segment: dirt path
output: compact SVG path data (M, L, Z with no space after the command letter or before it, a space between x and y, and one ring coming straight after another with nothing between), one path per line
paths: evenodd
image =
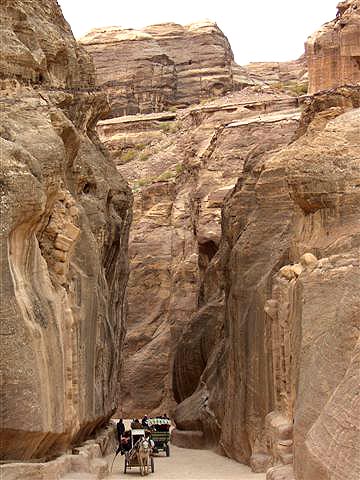
M225 457L220 456L210 451L184 449L171 446L171 456L168 458L161 454L155 458L155 473L147 475L148 480L254 480L265 480L265 474L255 474L251 472L249 468ZM139 468L134 469L125 475L123 472L124 464L124 457L118 456L114 464L112 475L108 476L106 480L132 479L141 478ZM109 457L109 463L113 458Z

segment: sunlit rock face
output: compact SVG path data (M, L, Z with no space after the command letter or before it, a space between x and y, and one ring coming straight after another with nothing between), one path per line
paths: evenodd
M131 214L131 192L109 158L103 154L94 127L100 116L109 109L106 97L91 90L94 83L93 67L87 54L77 45L56 1L4 1L0 8L5 24L1 46L4 70L1 85L2 124L0 129L1 151L1 278L2 297L1 308L2 349L1 364L3 379L1 391L1 457L7 460L47 458L85 439L111 416L118 401L118 380L124 331L124 292L128 274L127 243Z
M109 93L111 108L111 117L141 113L159 112L172 107L182 107L197 103L202 99L221 95L227 92L238 90L244 86L253 83L247 76L245 71L234 62L233 54L227 39L214 22L206 21L183 26L173 23L167 23L149 26L141 30L123 29L119 27L100 28L90 31L80 42L95 60L97 83Z
M338 12L336 18L332 21L325 24L317 31L309 37L306 43L306 52L309 74L309 93L313 93L322 90L343 85L360 84L360 4L359 0L346 0L338 3Z

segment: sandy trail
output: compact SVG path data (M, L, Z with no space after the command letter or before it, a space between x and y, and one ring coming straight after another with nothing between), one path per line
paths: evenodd
M155 473L147 475L148 480L155 480L159 479L164 480L265 480L265 474L255 474L247 467L225 457L220 456L211 451L203 450L194 450L178 448L171 445L171 456L167 458L163 452L154 458L155 464ZM134 468L125 475L123 472L124 464L124 457L118 456L115 461L112 473L106 480L117 480L120 478L127 479L143 478L140 474L139 468ZM113 456L109 456L107 460L111 463Z

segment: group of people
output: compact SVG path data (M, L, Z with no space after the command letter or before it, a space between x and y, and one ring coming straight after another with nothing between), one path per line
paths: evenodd
M146 415L140 420L135 418L131 421L131 430L125 430L125 425L122 418L117 422L117 433L119 445L118 452L121 452L122 456L126 452L130 451L132 447L131 440L131 431L132 430L145 429L145 437L149 439L150 443L152 442L151 437L151 431L167 432L170 430L171 422L167 414L163 414L165 415L150 418Z

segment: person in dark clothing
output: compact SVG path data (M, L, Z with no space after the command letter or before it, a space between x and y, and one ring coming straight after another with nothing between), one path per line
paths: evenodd
M145 415L142 420L142 424L144 428L148 428L148 419L147 415Z
M120 419L117 424L117 434L119 442L120 442L121 438L123 435L125 431L125 426L123 422L123 419Z
M122 420L121 418L117 424L117 435L119 444L121 444L121 440L123 435L125 431L125 426L123 422L123 418Z

